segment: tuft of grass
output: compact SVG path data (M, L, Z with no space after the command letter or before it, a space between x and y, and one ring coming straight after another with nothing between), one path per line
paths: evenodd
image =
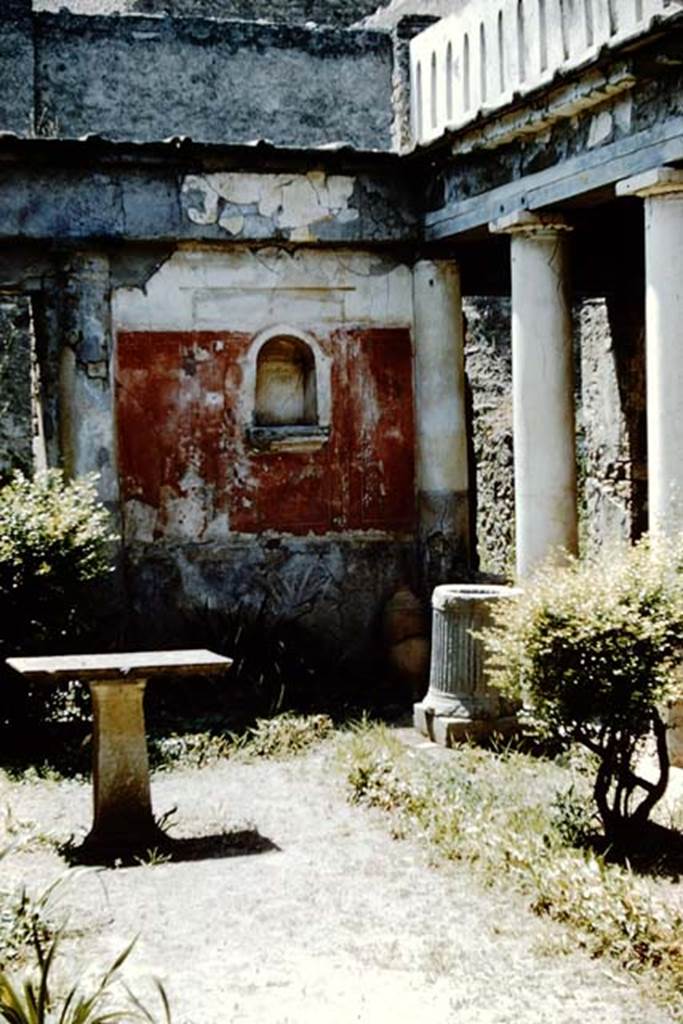
M531 910L568 926L574 938L592 956L609 956L628 970L639 972L653 985L656 995L683 1012L683 919L680 913L654 898L651 887L626 866L608 862L586 842L593 829L589 778L582 772L509 749L498 752L465 746L451 751L448 759L434 761L407 750L384 729L363 723L340 740L340 754L352 802L379 808L391 814L393 835L421 837L442 857L470 865L486 884L511 886L528 898Z
M57 878L41 892L35 895L29 893L25 886L18 890L0 890L0 970L5 968L8 964L21 958L36 938L42 942L51 938L55 930L50 920L52 899L55 892L73 872L65 872ZM10 846L0 851L0 861L14 848Z
M286 713L270 719L259 719L254 726L247 730L241 749L250 756L266 758L286 758L306 752L331 735L334 730L333 720L327 714L300 715Z
M299 715L288 712L271 718L257 719L255 724L241 733L215 733L209 730L200 732L174 733L170 736L153 738L150 743L150 754L152 766L156 768L201 767L237 755L250 757L273 758L286 758L306 752L326 738L334 731L333 720L325 714Z
M154 737L149 740L149 751L151 766L156 769L168 769L178 767L200 768L231 756L234 746L231 734L215 734L208 730L199 732L173 733L169 736Z

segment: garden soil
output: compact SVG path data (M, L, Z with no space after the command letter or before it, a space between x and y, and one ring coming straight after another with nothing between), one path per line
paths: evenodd
M348 803L330 745L287 761L230 760L194 770L178 770L155 775L152 787L156 814L174 811L168 827L174 836L195 839L186 852L195 859L102 869L74 869L51 897L51 917L68 920L59 963L62 974L85 979L102 971L135 935L139 938L124 968L127 983L156 1012L153 976L161 980L170 998L174 1024L489 1024L661 1024L672 1020L664 1009L647 1002L634 981L605 962L592 961L575 948L559 928L532 915L521 898L504 888L483 890L462 865L431 865L427 852L417 841L392 839L387 816ZM66 870L56 846L73 834L77 841L85 834L91 814L91 786L72 781L11 782L0 779L0 846L13 838L15 846L0 864L0 888L23 884L35 894Z

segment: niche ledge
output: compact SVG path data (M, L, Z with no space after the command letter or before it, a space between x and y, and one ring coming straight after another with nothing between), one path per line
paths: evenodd
M250 444L254 449L264 452L309 452L318 450L326 444L329 439L330 431L329 426L309 425L284 425L280 426L252 426L247 429L247 437Z

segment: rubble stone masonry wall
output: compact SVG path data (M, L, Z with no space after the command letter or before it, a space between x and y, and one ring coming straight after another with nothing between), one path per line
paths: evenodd
M387 32L189 17L83 16L66 11L32 13L29 0L6 0L0 25L0 129L24 136L79 138L89 134L117 140L151 141L183 136L201 142L242 143L264 138L283 146L311 147L338 142L373 151L391 148L392 40Z

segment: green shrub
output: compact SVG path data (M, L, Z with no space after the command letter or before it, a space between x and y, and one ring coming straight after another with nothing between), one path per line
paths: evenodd
M92 477L66 483L59 471L51 470L31 480L16 472L10 483L0 490L0 654L16 653L42 650L46 645L61 640L68 632L79 633L83 620L87 620L86 585L106 574L109 570L108 545L114 538L111 534L107 512L96 500L94 482Z
M548 737L581 743L598 757L593 794L607 835L612 839L625 839L643 824L667 787L669 765L666 744L666 728L658 709L675 684L675 671L683 656L683 542L661 542L652 545L644 541L632 548L608 551L592 559L573 563L565 568L544 568L529 581L521 598L498 612L493 626L483 634L492 664L491 682L509 696L523 699L539 729ZM654 732L660 776L654 782L639 775L636 767L645 738Z
M93 590L93 583L103 580L110 570L109 547L113 540L107 512L96 499L93 477L66 483L59 471L51 470L30 480L17 471L8 484L0 489L0 680L3 698L0 707L0 725L31 719L36 721L73 719L74 707L81 715L87 698L83 687L59 688L29 686L5 669L4 658L15 655L55 654L87 648L102 611ZM7 755L20 738L16 731L3 744L3 753ZM25 740L35 737L25 732Z

